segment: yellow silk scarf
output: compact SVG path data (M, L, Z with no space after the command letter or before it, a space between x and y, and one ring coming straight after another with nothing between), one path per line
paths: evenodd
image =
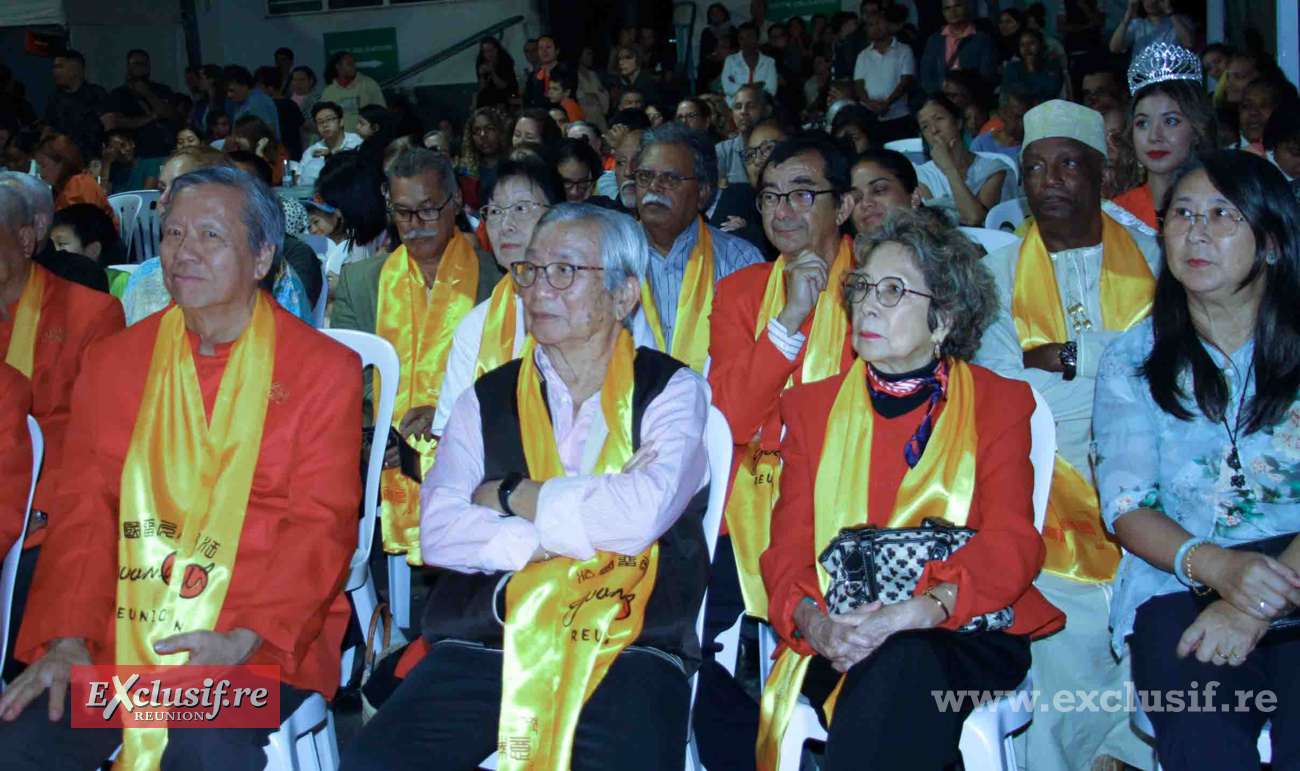
M964 526L973 500L978 442L976 427L974 382L968 365L956 360L951 367L945 408L940 415L928 446L919 463L905 474L899 489L888 528L917 527L927 517L940 517L955 526ZM874 411L866 381L865 362L859 359L850 368L828 417L825 439L817 470L814 495L815 541L814 559L823 596L829 588L830 578L820 563L817 555L843 528L861 526L869 521L868 497L873 438ZM759 771L775 771L779 764L781 742L798 699L811 658L785 648L763 687L757 757ZM824 707L829 721L832 714L838 686Z
M32 261L24 288L19 298L15 312L13 329L5 358L5 362L19 371L30 380L32 376L34 364L34 351L45 284L45 269Z
M419 407L435 408L456 326L474 305L478 279L478 259L472 247L462 238L453 236L444 250L432 291L427 293L423 275L403 245L388 258L379 275L376 333L394 345L402 365L392 423L395 429L410 410ZM381 476L383 550L393 554L406 553L408 564L422 565L419 552L419 484L402 474L400 468L385 469ZM427 475L433 463L437 443L412 437L410 445L421 454L421 475ZM379 378L376 373L374 394L379 394Z
M726 522L731 539L747 615L763 619L767 618L767 598L759 567L759 559L770 543L770 514L779 492L780 461L779 450L780 436L760 436L751 440L743 450L725 511ZM806 345L800 383L812 383L841 373L844 342L849 332L849 321L838 292L842 275L852 268L853 243L847 238L842 241L829 271L827 288L818 299ZM770 319L776 317L785 305L784 254L773 265L760 306L754 333L756 340L765 333ZM795 384L791 377L785 388Z
M514 359L514 345L518 332L516 328L517 313L516 304L516 292L513 278L509 274L498 282L492 293L483 325L483 332L474 371L474 381L486 373Z
M617 655L641 634L645 610L657 576L658 542L635 557L600 551L587 561L561 557L534 563L515 573L508 583L504 644L503 691L499 727L499 769L569 769L573 736L583 704L597 688ZM619 473L632 455L632 415L634 346L629 332L621 332L601 390L601 408L608 432L592 474ZM535 340L529 335L521 353L522 365L517 385L520 427L530 478L538 482L565 475L550 416L542 396L542 382L534 360Z
M275 358L276 335L272 307L259 291L250 323L230 350L209 424L182 310L175 306L162 317L155 341L145 389L124 462L121 480L118 601L119 609L115 630L115 663L119 665L184 664L190 654L158 655L152 645L165 638L193 630L213 630L220 614L233 571L262 438ZM144 771L158 768L167 740L167 728L125 728L122 750L115 764L116 771Z
M1122 555L1119 545L1102 526L1097 492L1077 469L1057 454L1048 509L1043 532L1047 553L1043 571L1077 582L1094 583L1110 581L1115 575ZM1023 351L1045 344L1067 342L1068 332L1054 268L1036 223L1030 230L1020 249L1012 298L1012 312ZM1103 266L1100 281L1100 300L1103 328L1123 332L1149 315L1156 283L1142 252L1122 225L1103 213Z
M715 288L713 250L711 235L704 221L699 218L699 236L685 268L676 311L673 343L670 351L666 343L661 320L648 277L642 280L641 303L659 349L689 366L698 373L703 374L709 347L710 326L709 319L712 309Z

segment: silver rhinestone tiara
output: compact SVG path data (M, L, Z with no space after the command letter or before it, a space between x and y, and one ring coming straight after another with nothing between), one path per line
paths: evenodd
M1136 94L1143 86L1167 81L1186 80L1203 83L1202 65L1198 57L1191 51L1182 47L1165 43L1152 43L1135 56L1128 71L1128 83L1131 94Z

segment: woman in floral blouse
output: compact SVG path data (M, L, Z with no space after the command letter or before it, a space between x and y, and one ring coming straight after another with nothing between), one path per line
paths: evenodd
M1268 630L1270 621L1293 613L1300 599L1300 445L1300 312L1300 210L1282 175L1265 160L1229 150L1190 160L1174 178L1163 218L1165 265L1158 280L1152 316L1111 344L1100 364L1094 416L1099 486L1103 515L1128 552L1120 569L1111 618L1114 650L1122 656L1127 639L1134 683L1154 727L1159 760L1165 769L1258 768L1256 736L1271 718L1274 761L1285 765L1300 759L1300 632ZM1226 547L1280 536L1283 549L1277 559ZM1198 696L1201 709L1173 711L1174 691L1186 702ZM1212 590L1220 597L1207 605L1195 601ZM1273 701L1256 697L1270 691Z

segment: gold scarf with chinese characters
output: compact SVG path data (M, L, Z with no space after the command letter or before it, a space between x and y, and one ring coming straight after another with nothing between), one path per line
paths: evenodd
M478 258L473 248L462 238L454 235L446 246L438 268L432 290L427 292L423 274L402 245L385 261L378 280L378 298L375 333L392 344L400 357L401 371L391 425L396 429L409 410L419 407L435 408L456 326L474 306L478 277ZM381 525L384 551L394 554L405 553L409 564L422 565L419 552L419 483L404 475L399 468L388 468L381 473ZM437 443L413 437L408 441L420 453L422 477L432 468ZM374 395L379 393L380 377L375 373ZM377 442L386 433L376 430Z
M29 266L29 273L15 310L13 327L8 349L5 356L5 362L19 371L30 380L32 376L34 364L34 352L45 285L45 269L32 261Z
M1114 578L1122 555L1118 544L1102 524L1098 494L1084 476L1058 453L1056 459L1043 535L1047 551L1043 572L1081 583L1103 583ZM1012 297L1012 313L1023 351L1046 344L1067 342L1068 330L1053 264L1036 224L1032 226L1020 248ZM1142 320L1150 313L1156 282L1140 249L1122 225L1103 213L1103 265L1100 281L1100 302L1104 329L1125 331Z
M847 373L828 417L825 438L816 474L814 497L815 549L812 556L823 596L828 591L831 578L819 561L819 553L842 529L860 526L869 521L868 497L875 411L866 382L866 363L858 358ZM978 444L975 410L975 384L968 364L954 360L950 369L945 408L937 420L929 447L943 450L924 453L919 462L904 475L887 528L917 527L928 517L940 517L955 526L965 526L973 498ZM763 687L757 757L759 771L777 771L781 742L800 695L803 681L812 657L801 655L788 647L784 649ZM823 708L830 721L839 690L838 684Z
M209 423L182 309L174 306L161 318L142 399L125 458L121 477L118 605L135 612L119 614L115 623L115 663L119 665L185 664L189 653L158 655L152 646L160 640L184 632L214 629L229 588L261 444L275 358L275 323L270 300L259 290L250 323L231 347ZM150 771L158 767L167 743L167 728L125 728L122 749L114 765L115 771Z
M570 768L574 732L582 707L600 683L617 655L641 635L646 607L656 582L659 548L657 542L638 555L623 555L600 551L587 561L561 557L532 563L514 574L507 585L502 698L499 725L499 769L545 771ZM633 455L632 426L635 348L630 333L621 331L601 391L601 410L609 432L591 474L618 474ZM539 482L565 475L535 360L535 340L529 335L521 353L522 364L516 388L522 438L530 479Z
M685 363L698 373L704 374L704 366L708 357L710 326L709 319L712 309L715 288L712 237L702 217L698 220L699 236L685 268L675 318L673 343L670 351L666 343L661 321L648 276L642 281L641 304L659 350L670 354L677 360Z
M781 465L779 453L779 436L762 435L753 438L743 449L724 514L732 543L747 615L766 619L768 606L766 593L759 567L759 559L770 543L770 514L778 496ZM815 307L813 322L806 342L800 382L809 384L841 373L844 342L849 333L849 319L841 301L839 286L843 274L852 269L853 242L845 237L829 270L827 289L820 294ZM786 299L783 271L787 259L783 254L774 263L764 292L755 326L755 340L765 333L770 319L775 318L784 307ZM790 388L795 382L792 376L784 387Z

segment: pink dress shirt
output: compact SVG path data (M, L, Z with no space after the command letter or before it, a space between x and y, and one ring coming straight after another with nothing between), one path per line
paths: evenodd
M675 373L659 396L645 410L641 425L642 448L653 448L657 457L631 473L590 474L607 432L598 390L575 410L570 393L539 346L534 354L547 391L555 436L566 476L547 480L540 490L534 523L519 517L501 517L496 510L472 504L473 491L485 480L480 407L475 389L468 387L458 399L439 444L435 464L421 486L421 550L425 563L466 573L519 570L527 565L539 546L552 553L587 560L599 550L631 555L642 552L673 525L694 495L709 481L704 435L710 396L707 382L686 367Z

